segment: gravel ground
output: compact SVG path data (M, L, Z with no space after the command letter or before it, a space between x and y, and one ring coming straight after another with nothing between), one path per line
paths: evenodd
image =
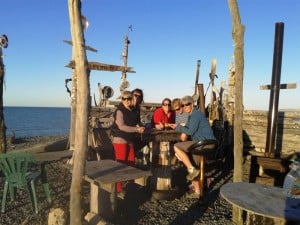
M228 167L228 163L220 161L215 168L214 179L210 187L206 189L204 198L200 200L186 198L184 194L187 190L188 184L182 182L183 171L180 166L173 170L173 176L178 178L174 185L179 185L177 196L174 200L156 200L147 187L137 187L136 185L130 184L126 187L128 191L123 200L118 200L118 214L111 222L112 224L129 225L159 225L157 224L165 225L169 224L176 225L195 224L193 225L226 224L231 225L231 206L219 196L219 189L223 184L232 180L232 170ZM62 208L67 214L69 211L69 192L71 181L71 174L66 165L66 160L62 160L47 164L48 179L52 195L52 204L48 203L46 199L40 183L37 184L37 189L39 209L38 215L33 213L30 200L26 191L22 190L18 191L16 201L10 201L9 196L6 205L6 212L0 214L0 225L47 225L48 214L52 208ZM58 141L65 137L34 137L30 138L17 139L14 145L8 146L8 151L20 149L51 141ZM83 217L88 211L89 187L84 183L83 194L84 200ZM0 174L0 199L2 199L3 182L3 178Z

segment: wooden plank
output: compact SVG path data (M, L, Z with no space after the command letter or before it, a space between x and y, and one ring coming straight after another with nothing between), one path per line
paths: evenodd
M97 52L97 50L87 45L81 45L87 50L89 50L93 52ZM73 42L72 41L64 40L62 41L71 45L73 45Z
M161 106L161 103L156 103L146 102L142 104L141 103L141 108L145 107L146 108L156 108ZM110 105L118 106L120 103L120 101L117 101L109 100L107 104Z
M264 157L257 157L257 164L264 168L265 169L275 170L280 172L283 173L287 172L289 164L287 160L274 158Z
M91 70L109 71L113 72L118 71L124 71L124 70L129 73L136 73L134 72L132 67L127 67L116 65L107 64L96 62L88 62L88 68ZM73 69L75 68L75 64L74 61L70 61L72 62L65 66Z
M46 152L38 153L34 154L35 159L38 161L54 161L61 160L67 158L71 158L73 154L73 151L67 150L63 150L65 151L60 151Z
M90 182L92 180L96 183L100 185L108 184L113 183L125 181L134 180L139 178L151 176L151 172L142 170L129 166L126 165L113 160L102 160L98 161L88 161L86 164L86 172L85 179Z
M290 83L288 84L280 84L280 89L295 89L297 88L297 84L295 83ZM260 90L269 90L271 89L271 85L261 85L260 88Z

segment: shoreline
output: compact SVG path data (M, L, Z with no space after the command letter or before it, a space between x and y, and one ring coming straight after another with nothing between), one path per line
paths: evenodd
M16 138L13 143L7 143L7 152L16 152L14 151L23 152L30 152L34 153L46 151L53 151L66 150L68 142L68 135L55 135L53 136L38 136L26 137Z

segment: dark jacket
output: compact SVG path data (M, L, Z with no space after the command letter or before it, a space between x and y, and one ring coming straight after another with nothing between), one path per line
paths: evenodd
M128 126L130 126L134 127L139 124L140 120L140 118L137 112L131 111L124 107L125 106L121 103L117 108L113 115L115 120L116 120L116 114L119 109L122 112L123 116L124 123ZM119 137L123 138L128 141L134 141L134 138L135 140L137 134L135 133L126 132L119 129L118 125L114 122L111 127L111 134L115 137Z

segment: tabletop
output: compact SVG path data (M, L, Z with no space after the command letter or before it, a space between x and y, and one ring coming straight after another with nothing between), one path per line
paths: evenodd
M149 130L144 133L143 134L143 139L149 141L180 141L180 135L182 134L177 131L170 128L171 129L167 129L161 130L153 129Z
M102 160L98 161L87 161L86 164L86 172L85 179L88 180L92 180L100 184L114 183L117 181L119 182L137 179L142 177L146 177L151 176L151 172L135 168L113 160Z
M226 200L233 205L238 207L246 211L259 215L275 219L283 219L295 221L300 221L300 198L292 198L287 196L282 188L265 185L254 183L239 182L235 183L228 183L222 186L220 192L221 196Z
M57 151L45 152L37 153L33 154L35 159L38 161L54 161L61 160L67 158L71 158L73 153L74 152L69 150L66 150L62 151Z

